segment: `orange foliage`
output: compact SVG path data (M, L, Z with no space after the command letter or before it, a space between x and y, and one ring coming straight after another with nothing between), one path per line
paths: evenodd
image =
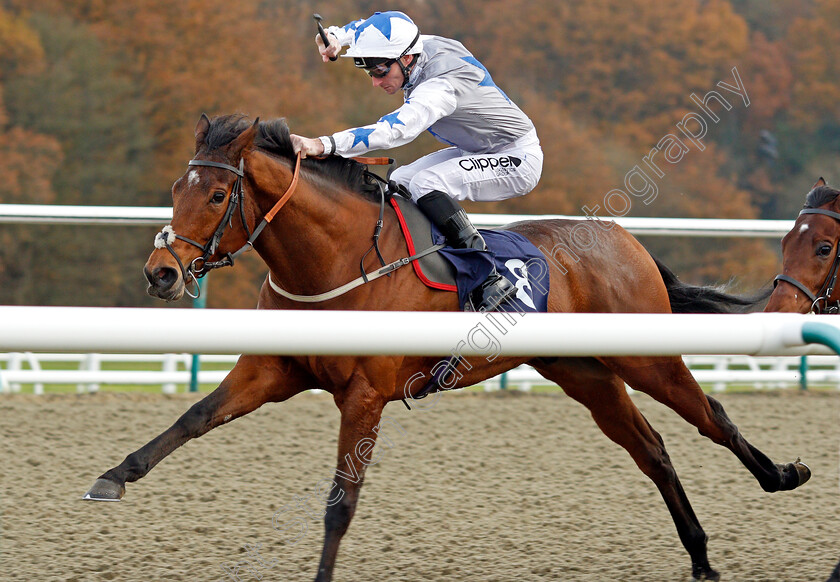
M797 121L806 128L814 129L827 118L835 121L840 118L840 85L837 81L840 77L840 5L834 0L816 0L816 12L813 18L805 19L797 19L790 29L788 39L793 58L795 107L794 114Z
M679 0L663 3L646 0L575 0L559 4L512 0L488 3L494 8L482 10L478 29L505 31L505 38L478 37L476 51L481 51L497 76L520 79L546 90L571 112L583 116L603 132L637 145L645 144L658 137L671 123L691 92L712 86L734 66L747 47L747 29L743 19L735 14L728 2L717 0L701 3L691 0Z
M55 197L51 184L52 175L61 163L62 154L60 146L54 138L36 134L20 128L13 128L0 134L0 175L4 176L0 184L0 200L9 203L22 203L45 204L53 202Z
M768 41L762 33L758 32L752 35L750 49L740 69L743 77L748 86L751 103L745 119L744 131L752 133L772 127L778 115L787 110L792 101L791 88L794 78L789 64L785 58L783 43Z
M542 181L531 195L497 204L471 205L472 211L579 214L583 205L601 204L606 191L621 186L625 175L689 111L698 110L689 95L705 95L737 65L752 102L747 109L739 101L708 134L705 153L694 149L659 182L660 194L648 207L635 199L631 215L750 218L773 205L796 166L756 160L755 147L758 131L813 130L840 117L840 4L833 0L817 0L814 14L788 25L796 0L781 0L783 8L761 8L774 22L740 16L732 7L761 4L719 0L566 0L395 0L386 8L407 11L426 33L458 38L490 69L495 81L534 119L546 154ZM294 132L315 136L371 122L400 105L401 99L381 94L345 59L323 65L315 51L311 3L299 1L285 2L201 0L6 0L0 10L0 84L11 76L37 73L45 56L37 35L26 25L27 14L44 13L69 19L93 33L117 69L113 75L129 80L143 110L143 131L152 141L135 159L150 160L143 192L157 192L164 205L171 182L182 174L193 149L192 129L199 115L238 112L265 118L286 116ZM0 169L5 181L0 190L3 201L66 202L71 194L55 191L50 178L65 145L15 121L10 92L7 112L0 97ZM751 282L775 271L775 253L764 242L730 243L715 241L705 244L652 242L669 259L677 260L681 275L711 281L741 273ZM234 271L212 276L210 298L214 306L243 306L254 299L265 269L251 257ZM384 7L370 0L336 0L324 10L325 24L342 24ZM427 136L392 153L404 163L440 146ZM797 144L780 143L782 155Z
M0 80L6 75L24 71L31 71L36 70L41 66L44 53L37 35L23 20L0 8Z

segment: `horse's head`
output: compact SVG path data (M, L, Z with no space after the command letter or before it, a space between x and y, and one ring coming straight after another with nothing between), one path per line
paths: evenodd
M186 293L193 296L188 287L212 268L232 263L231 253L244 246L250 234L248 224L252 219L245 205L243 194L244 167L243 156L254 143L258 121L251 124L244 116L228 116L216 119L212 125L207 116L203 114L195 129L195 155L184 175L175 182L172 189L173 207L173 221L156 236L155 247L144 268L144 273L149 283L148 294L169 301L179 300Z
M840 264L840 207L837 202L840 191L827 186L821 177L808 194L804 206L793 228L782 240L783 273L776 277L774 290L764 311L807 313L811 311L836 313L840 298L840 291L837 287L838 271Z

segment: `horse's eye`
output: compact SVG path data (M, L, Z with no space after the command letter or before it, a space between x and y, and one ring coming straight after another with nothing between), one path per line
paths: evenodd
M818 247L816 252L817 256L822 257L827 257L831 254L832 246L827 244L823 244Z
M212 202L215 204L221 204L225 199L226 193L222 191L216 191L215 193L214 191L212 198Z

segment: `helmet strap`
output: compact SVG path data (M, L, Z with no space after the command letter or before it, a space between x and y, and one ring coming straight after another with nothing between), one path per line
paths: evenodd
M404 77L404 80L400 88L404 87L408 83L409 75L417 62L418 58L416 55L407 66L403 64L401 59L408 54L411 49L417 42L420 36L420 32L418 28L416 35L412 41L399 56L396 61Z
M396 61L399 66L404 77L404 80L400 88L404 88L408 82L409 78L411 72L415 66L418 60L418 56L412 54L412 61L407 65L403 65L401 58Z

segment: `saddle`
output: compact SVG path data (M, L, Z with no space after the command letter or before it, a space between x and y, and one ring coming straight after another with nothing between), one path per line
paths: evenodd
M521 312L536 311L547 312L548 278L548 266L544 255L529 241L517 233L503 230L482 230L498 270L517 286L517 296L508 303L502 305L500 310ZM486 254L473 249L456 249L446 247L412 262L415 273L422 282L430 288L458 293L461 309L470 308L469 294L486 276L480 265L488 260ZM444 242L444 237L422 212L414 202L399 194L393 194L393 184L392 193L388 200L395 212L409 251L412 255L430 247ZM421 399L432 393L452 388L455 370L461 364L461 356L455 355L441 361L432 372L432 376L411 399ZM538 267L535 273L530 272L532 265ZM410 408L404 398L403 403Z
M396 214L398 220L410 254L412 255L434 245L432 225L416 204L400 195L392 195L389 201ZM412 262L415 274L427 286L434 289L453 292L458 292L455 267L439 253L432 253Z

